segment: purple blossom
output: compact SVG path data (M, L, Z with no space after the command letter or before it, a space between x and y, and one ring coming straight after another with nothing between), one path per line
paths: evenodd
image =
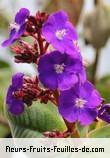
M8 109L12 114L17 115L21 114L24 110L24 104L22 100L18 99L14 96L14 93L22 88L23 84L23 78L24 74L22 73L19 73L15 74L12 78L12 84L10 85L7 93L6 102Z
M59 98L59 111L60 113L67 121L72 122L78 121L83 125L88 125L90 124L96 119L97 115L97 107L101 104L102 100L101 96L100 95L96 89L94 89L93 85L88 81L83 84L84 85L77 84L71 89L66 91L62 91Z
M14 23L10 24L10 29L11 27L9 38L2 43L2 46L8 46L14 43L17 39L21 37L25 31L26 22L26 18L28 17L30 12L29 11L29 10L25 8L21 8L17 13L15 17Z
M98 113L98 117L104 121L108 123L110 123L110 104L106 104L102 106Z
M54 46L52 47L54 47L58 50L63 53L66 52L66 53L76 55L76 54L77 48L75 43L78 38L77 34L75 29L69 21L67 14L63 11L59 11L55 13L50 15L48 19L44 24L42 29L42 33L46 40ZM75 49L76 51L74 51Z
M57 88L61 90L65 90L69 89L75 85L73 84L75 84L80 81L83 82L86 80L86 76L85 71L83 66L81 57L79 56L78 58L74 57L72 57L69 55L65 53L63 54L58 51L54 51L50 53L45 55L40 58L38 66L39 78L42 84L46 87L52 90L58 89Z

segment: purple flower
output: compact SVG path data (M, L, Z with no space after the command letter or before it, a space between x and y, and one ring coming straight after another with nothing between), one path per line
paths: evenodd
M49 16L48 20L45 22L42 29L42 33L43 35L49 43L50 43L58 50L63 53L66 52L66 53L75 55L76 52L73 50L77 50L77 48L75 44L74 44L78 38L77 34L75 29L69 21L67 14L63 11L59 11Z
M73 84L75 84L80 81L83 82L87 79L86 78L85 71L82 64L82 60L80 56L79 58L74 57L74 58L69 55L65 53L63 54L58 51L54 51L50 53L45 55L40 58L38 66L39 78L42 84L46 87L52 90L58 89L57 88L61 90L65 90L69 89L75 85Z
M23 78L24 74L20 73L18 73L14 75L12 79L12 84L10 85L7 93L6 102L8 109L12 114L17 115L21 114L24 110L24 104L22 100L18 99L14 96L14 93L22 88L23 84Z
M15 17L14 23L10 24L10 29L11 27L9 38L2 43L2 46L8 46L12 44L22 35L23 35L24 31L25 33L26 19L29 15L29 10L25 8L23 8L19 10L19 13L18 11Z
M77 84L71 89L66 91L62 91L59 98L59 111L62 116L69 122L73 122L78 121L83 125L88 125L90 124L96 119L97 115L97 107L101 104L102 100L101 96L100 95L96 89L94 89L93 85L88 81L83 84L84 85Z
M98 113L98 117L104 121L108 123L110 123L110 104L106 104L102 106Z

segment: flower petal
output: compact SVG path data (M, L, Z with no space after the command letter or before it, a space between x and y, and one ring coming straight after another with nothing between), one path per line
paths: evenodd
M79 72L80 74L83 69L82 60L81 62L80 57L78 58L73 58L70 56L69 58L69 54L67 59L66 57L65 65L69 65L68 66L66 69L66 71L72 73L73 72L77 72L78 73Z
M72 39L76 41L77 39L78 41L78 35L75 28L73 27L72 22L71 24L68 20L65 25L66 30L67 28L67 34L66 36L68 39Z
M101 104L102 102L102 96L101 98L100 94L95 88L88 80L87 83L86 81L83 87L82 87L80 91L80 95L85 97L85 99L86 97L88 101L86 105L86 106L90 108L95 108Z
M50 23L46 23L46 26L44 23L42 30L42 35L47 38L45 39L49 42L51 42L53 39L54 38L53 35L55 33L55 29L54 29L52 24Z
M12 102L11 106L8 106L8 110L13 114L16 115L20 115L24 110L24 105L22 101L20 100L15 99L14 101L13 99L13 104Z
M61 94L59 98L59 107L58 105L59 112L66 120L70 122L74 122L78 120L78 115L79 113L78 110L79 109L74 106L74 101L77 96L73 96L73 91L71 90L67 90L69 91L65 91L61 92Z
M92 110L88 108L82 108L81 110L80 108L79 120L82 126L83 125L89 125L90 124L96 119L97 115L97 111L94 109Z
M15 22L18 24L20 24L20 25L24 23L26 18L28 17L30 13L28 9L24 8L21 8L17 14L16 14L15 18Z
M54 53L49 53L51 54L47 54L41 57L38 64L38 72L40 73L49 72L47 71L52 71L53 69L53 64L55 64L54 59L53 57Z
M16 37L17 39L22 35L24 34L25 30L25 28L26 24L25 24L21 25L21 26L18 32L17 33Z
M5 40L2 44L3 47L8 46L13 43L13 40L15 36L16 32L15 28L14 30L13 28L10 32L9 39Z
M23 78L24 74L22 73L16 73L12 78L12 86L17 89L22 88L23 84Z
M87 79L86 72L85 68L83 67L79 74L79 77L82 83L84 84Z
M69 21L68 18L67 14L63 11L59 11L55 13L51 15L50 15L48 19L43 26L42 31L42 33L46 40L50 43L51 43L54 48L58 50L62 53L64 53L64 52L71 55L76 56L77 49L75 44L74 46L73 40L74 41L76 41L78 37L77 36L76 30L75 29ZM65 35L61 35L62 37L60 40L56 35L57 30L58 31L62 31L63 30L67 31L63 34Z
M50 72L45 73L41 73L39 76L39 78L40 80L43 85L51 90L53 90L57 89L58 86L57 77L55 73L48 71Z
M16 115L17 115L21 114L24 110L24 105L22 101L17 99L13 96L13 92L15 92L15 88L11 86L10 86L7 93L6 102L7 107L10 112Z
M65 74L59 75L58 80L58 86L59 90L64 91L62 90L67 90L73 87L78 81L78 76L73 74L74 75L67 73Z
M108 123L110 123L110 104L105 104L105 106L104 104L98 112L98 117L104 121Z
M13 93L15 90L15 89L12 85L10 86L9 86L6 98L6 103L7 105L11 105L13 102L13 97L14 99L13 94Z
M61 26L63 26L66 22L68 20L68 16L65 11L61 10L61 11L56 12L50 15L46 23L55 24L53 25L57 28L61 28Z

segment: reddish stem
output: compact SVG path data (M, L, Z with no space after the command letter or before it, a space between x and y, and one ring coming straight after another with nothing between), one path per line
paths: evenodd
M59 95L57 90L56 90L52 92L54 93L53 94L55 98L57 104L55 105L58 106L58 101Z
M46 42L44 50L44 52L46 52L48 48L49 44L49 43Z
M70 123L66 120L64 118L64 121L68 129L68 132L70 132L72 137L76 138L80 138L80 136L77 130L76 125L75 123Z
M41 36L40 31L38 34L38 40L40 52L40 55L43 55L44 54L43 41L42 37Z

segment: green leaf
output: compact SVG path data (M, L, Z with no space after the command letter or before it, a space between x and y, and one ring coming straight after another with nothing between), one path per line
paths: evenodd
M88 135L89 138L110 138L110 125L106 125L106 126L96 129L90 132Z
M42 104L38 102L36 103L35 103L30 107L26 107L25 112L19 116L14 116L11 114L7 112L6 113L8 117L10 124L11 129L13 137L19 138L23 137L32 138L39 137L43 137L42 133L46 131L50 131L55 130L63 131L67 128L66 127L64 122L58 113L56 106L50 103L48 104Z

